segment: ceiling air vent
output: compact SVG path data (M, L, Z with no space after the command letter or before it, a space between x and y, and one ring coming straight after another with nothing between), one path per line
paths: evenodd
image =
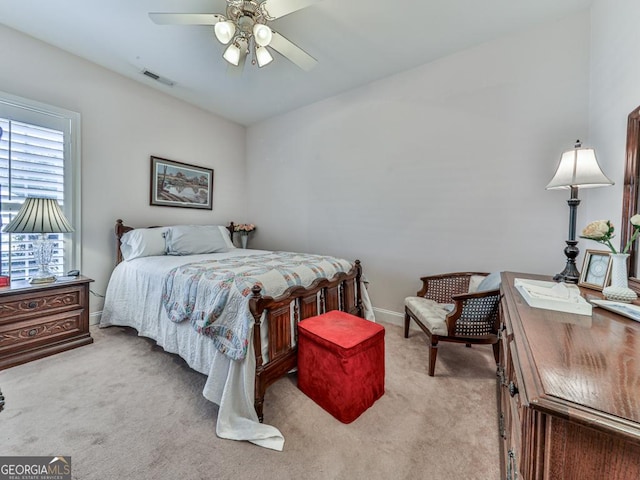
M163 84L171 87L174 86L175 82L166 78L156 74L146 69L144 69L141 73L146 76L150 78Z

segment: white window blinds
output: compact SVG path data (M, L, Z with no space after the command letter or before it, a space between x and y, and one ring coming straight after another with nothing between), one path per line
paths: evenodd
M4 103L0 93L0 126L2 133L0 140L0 217L3 226L7 224L19 210L28 195L55 198L78 233L79 216L73 203L75 197L73 152L70 139L72 123L64 115L10 102ZM31 245L41 234L13 234L1 233L1 275L10 275L13 280L28 278L37 268L33 257ZM48 234L48 238L55 242L54 256L50 267L52 271L62 275L71 268L79 268L77 246L79 234Z

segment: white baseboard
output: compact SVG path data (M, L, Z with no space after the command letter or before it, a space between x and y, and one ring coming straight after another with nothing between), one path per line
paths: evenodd
M397 312L376 307L372 307L375 315L376 321L381 321L381 322L395 325L400 326L404 326L404 313Z
M96 312L90 313L89 318L89 325L97 325L99 324L102 313L102 311L100 311Z

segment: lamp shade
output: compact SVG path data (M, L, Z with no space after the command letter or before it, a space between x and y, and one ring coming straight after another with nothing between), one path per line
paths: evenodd
M262 47L269 45L273 37L273 34L271 28L264 24L256 23L253 28L253 34L255 39L255 43L259 46Z
M238 46L232 43L225 51L223 55L223 58L233 65L238 66L240 58L240 50Z
M256 50L256 57L258 64L259 67L262 67L268 64L272 61L273 61L273 58L269 52L266 47L258 47Z
M21 208L12 221L3 228L3 231L7 233L67 233L75 231L62 212L57 201L52 198L27 197Z
M606 186L615 184L602 171L596 159L595 152L592 148L581 147L579 142L574 149L564 152L561 158L554 176L546 187L546 189L555 189L576 187L587 188Z
M236 31L236 27L234 23L230 21L221 21L216 23L214 27L214 32L216 37L221 43L226 45L231 41L234 36Z

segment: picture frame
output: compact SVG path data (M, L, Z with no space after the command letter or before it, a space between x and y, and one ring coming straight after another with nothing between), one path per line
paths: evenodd
M213 210L213 191L214 169L192 165L155 156L150 156L151 181L150 188L150 205Z
M612 263L609 251L587 250L586 249L581 273L579 279L578 286L584 287L595 290L602 291L605 287L609 285L611 278L611 269Z

